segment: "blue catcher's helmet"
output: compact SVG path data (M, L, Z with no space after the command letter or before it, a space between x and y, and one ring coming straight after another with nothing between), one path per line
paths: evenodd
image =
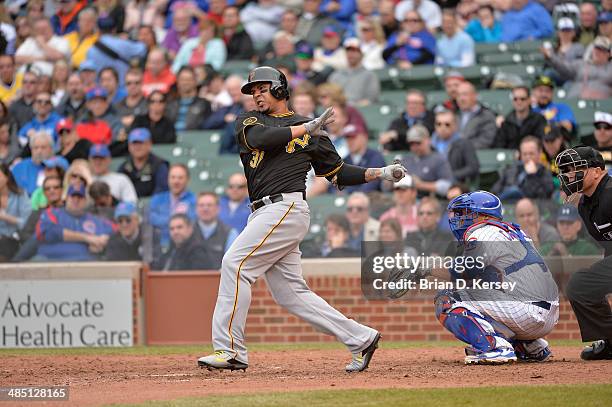
M488 215L502 221L502 204L499 198L495 195L486 191L475 191L460 195L455 198L449 203L447 208L450 228L456 238L461 241L465 232L470 226L474 224L479 215Z

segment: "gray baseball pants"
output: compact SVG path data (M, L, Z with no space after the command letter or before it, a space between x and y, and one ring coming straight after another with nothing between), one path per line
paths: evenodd
M308 206L301 193L283 194L283 201L266 205L258 209L250 215L247 226L233 243L223 258L221 272L221 278L212 326L213 350L233 353L238 361L248 364L248 357L244 334L247 315L251 299L251 285L263 275L269 290L275 301L290 312L308 322L321 332L334 336L354 353L364 350L375 338L377 331L347 318L310 290L302 277L300 243L309 229L310 215Z

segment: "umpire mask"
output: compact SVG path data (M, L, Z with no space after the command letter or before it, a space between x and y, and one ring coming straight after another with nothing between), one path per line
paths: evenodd
M574 149L570 148L560 153L556 158L556 162L559 172L558 177L560 181L560 185L562 190L568 197L573 194L582 192L584 185L583 186L586 170L589 168L588 161L582 158L578 152Z

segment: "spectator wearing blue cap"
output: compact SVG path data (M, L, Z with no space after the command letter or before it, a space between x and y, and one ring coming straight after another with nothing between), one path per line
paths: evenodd
M33 109L35 116L31 121L27 123L20 129L18 134L20 147L24 148L28 146L29 136L33 130L44 130L52 135L55 143L57 140L56 126L61 118L53 109L50 92L39 92L34 99Z
M128 202L121 202L115 207L114 218L118 230L110 236L105 252L104 258L108 261L138 261L142 260L142 231L140 225L140 219L135 204Z
M581 237L580 232L582 228L582 222L577 208L572 205L564 205L559 208L557 215L556 227L560 237L560 242L549 242L543 243L540 251L543 255L554 256L593 256L601 254L601 250L592 242L590 237Z
M170 243L169 225L169 221L172 215L179 213L184 214L194 221L196 217L195 206L196 208L196 197L193 192L188 189L190 175L188 167L181 163L174 163L170 168L168 174L168 191L158 193L152 196L149 207L149 221L158 235L158 240L162 250L167 249Z
M532 40L552 37L554 30L551 16L545 8L539 3L533 0L512 0L512 7L502 15L501 21L502 29L501 41L508 42L524 40Z
M30 137L31 157L24 159L15 165L12 169L13 174L19 187L27 191L30 196L37 187L41 185L44 178L43 172L44 168L42 162L53 155L53 138L48 132L41 130L39 131L34 131Z
M81 138L86 138L94 144L104 144L108 145L118 138L123 128L119 117L108 100L108 93L103 87L96 87L87 91L86 98L86 105L88 114L83 118L77 126L77 132Z
M98 217L87 212L86 186L75 187L71 185L68 189L65 208L47 208L42 214L38 223L36 234L39 244L36 256L38 260L57 261L85 261L96 260L103 251L108 241L109 236L114 232L112 223L105 219Z
M172 144L176 142L176 132L174 123L165 116L165 110L167 103L167 95L156 89L148 95L147 100L148 108L146 113L138 115L135 117L131 127L130 135L137 129L139 134L145 131L149 134L147 138L154 144Z
M63 156L54 156L42 161L43 168L43 180L49 177L56 177L63 179L69 165L68 161ZM46 207L48 203L44 189L44 181L43 184L34 191L31 196L31 205L33 210L35 210Z
M131 181L139 198L148 197L168 190L168 173L169 165L167 161L159 157L151 152L152 146L150 134L147 129L142 128L132 129L128 138L128 145L129 157L120 166L118 170L121 173L126 175Z
M129 178L124 174L110 171L111 157L111 153L109 147L103 144L97 144L90 147L89 157L89 161L93 176L94 181L101 181L105 182L110 186L112 196L119 201L133 202L137 202L137 195L133 185Z
M326 82L331 74L333 73L333 68L329 66L325 66L321 71L316 71L313 69L314 55L314 50L308 42L304 41L300 41L295 48L294 61L296 68L296 72L292 75L290 84L292 88L294 88L305 80L316 86Z
M79 68L78 73L83 85L83 90L88 91L97 86L96 79L97 81L97 70L98 68L94 62L90 60L84 60L81 64Z
M17 231L24 226L31 212L31 205L27 193L18 187L8 165L0 163L0 262L4 262L10 260L17 251L19 245L19 241L16 236Z

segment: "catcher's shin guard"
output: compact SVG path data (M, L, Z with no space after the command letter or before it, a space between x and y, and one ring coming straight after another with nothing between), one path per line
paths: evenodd
M497 333L489 321L488 321L477 311L464 304L457 302L451 293L444 291L436 295L435 304L435 308L436 316L442 325L460 340L470 345L475 349L481 352L487 352L495 349L504 348L512 349L512 345L505 339Z

